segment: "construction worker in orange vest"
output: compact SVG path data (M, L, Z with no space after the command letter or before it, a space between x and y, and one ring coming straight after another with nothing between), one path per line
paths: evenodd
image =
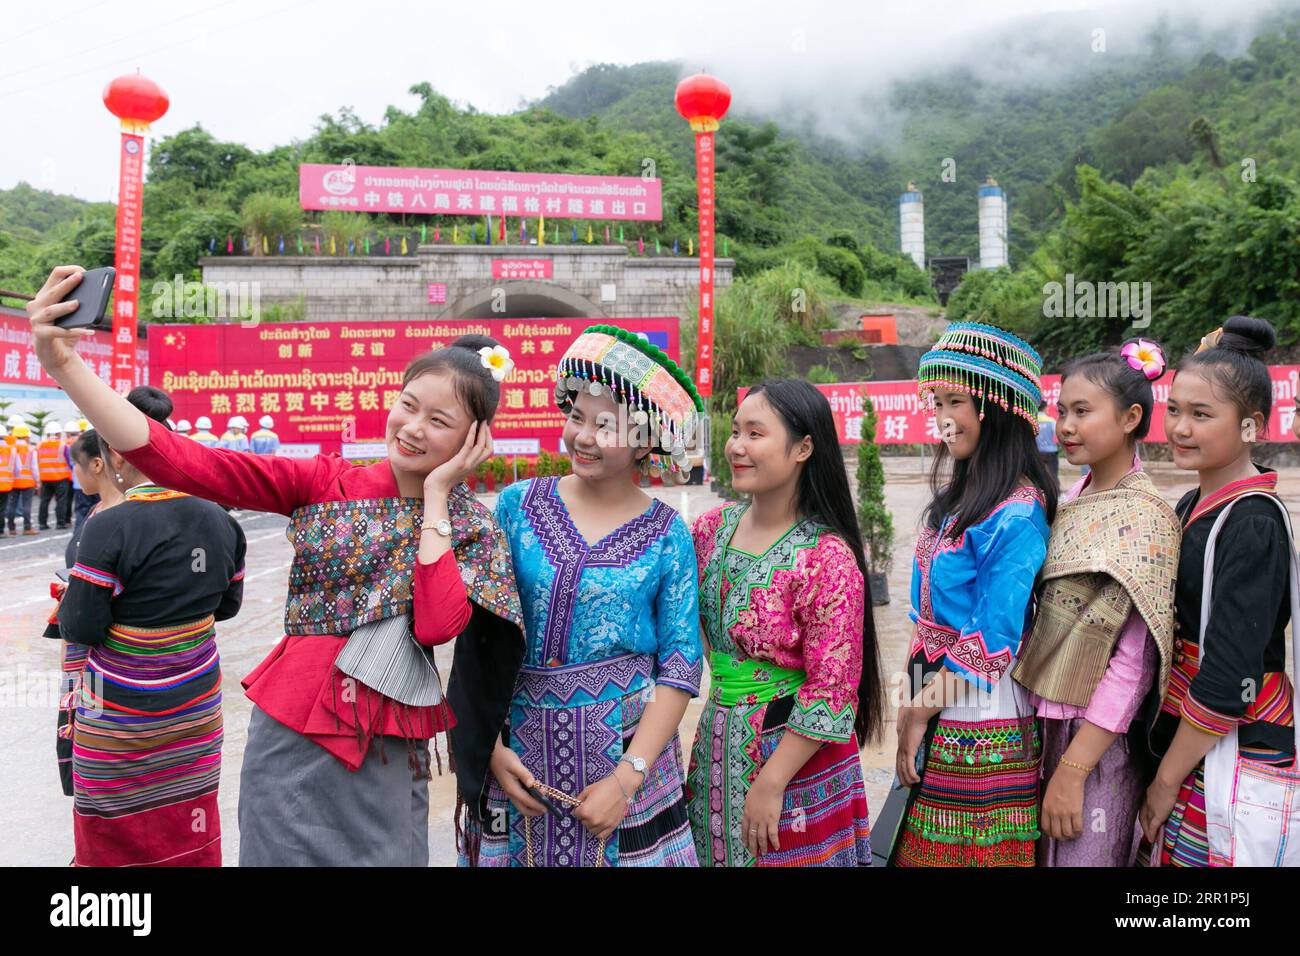
M4 425L0 423L0 449L0 537L5 536L5 528L3 517L8 497L13 487L13 478L12 461L14 453L12 439Z
M13 477L13 488L6 503L6 522L9 534L17 535L17 518L21 514L24 526L23 535L35 535L39 533L32 523L32 499L37 482L38 471L36 450L30 445L30 428L23 423L12 429L14 439L13 454L10 471Z
M65 455L62 425L56 420L46 425L43 439L37 446L38 473L40 484L38 523L41 530L49 530L49 515L51 500L55 502L56 528L60 530L69 528L71 524L71 470Z

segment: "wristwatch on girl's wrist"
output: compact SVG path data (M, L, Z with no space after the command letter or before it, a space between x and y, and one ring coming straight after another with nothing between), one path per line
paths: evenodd
M644 759L636 756L624 754L620 762L625 762L632 766L633 769L641 775L643 780L647 773L648 765Z

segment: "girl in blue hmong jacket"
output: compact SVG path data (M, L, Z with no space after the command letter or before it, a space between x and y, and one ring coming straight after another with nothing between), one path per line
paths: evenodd
M1037 823L1038 740L1031 706L1008 675L1031 619L1034 582L1045 556L1058 490L1035 448L1041 359L1025 342L1001 330L973 323L953 323L920 362L918 387L930 396L942 441L932 475L933 499L925 515L916 550L911 597L916 630L909 661L911 697L899 707L897 769L900 782L914 787L891 861L900 866L1033 866Z

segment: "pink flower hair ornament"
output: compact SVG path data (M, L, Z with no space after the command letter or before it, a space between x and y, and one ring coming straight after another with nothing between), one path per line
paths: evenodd
M1143 373L1148 380L1155 380L1163 374L1167 366L1163 352L1157 344L1144 339L1138 339L1123 346L1120 353L1132 368Z

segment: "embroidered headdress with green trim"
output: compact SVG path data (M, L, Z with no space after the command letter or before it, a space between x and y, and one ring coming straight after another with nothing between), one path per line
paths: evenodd
M950 324L932 348L921 357L918 370L918 390L922 397L937 389L961 391L978 400L982 420L985 401L992 401L1005 410L1021 417L1038 434L1037 411L1041 398L1040 377L1042 361L1038 353L1027 343L1015 335L995 327L978 323L960 322Z
M654 451L644 459L643 467L652 475L670 471L684 481L690 470L688 449L696 445L704 403L689 376L669 357L650 342L635 333L610 325L595 325L585 330L569 347L556 369L555 403L567 416L578 393L584 388L594 395L609 394L616 403L627 406L632 425L646 428Z

